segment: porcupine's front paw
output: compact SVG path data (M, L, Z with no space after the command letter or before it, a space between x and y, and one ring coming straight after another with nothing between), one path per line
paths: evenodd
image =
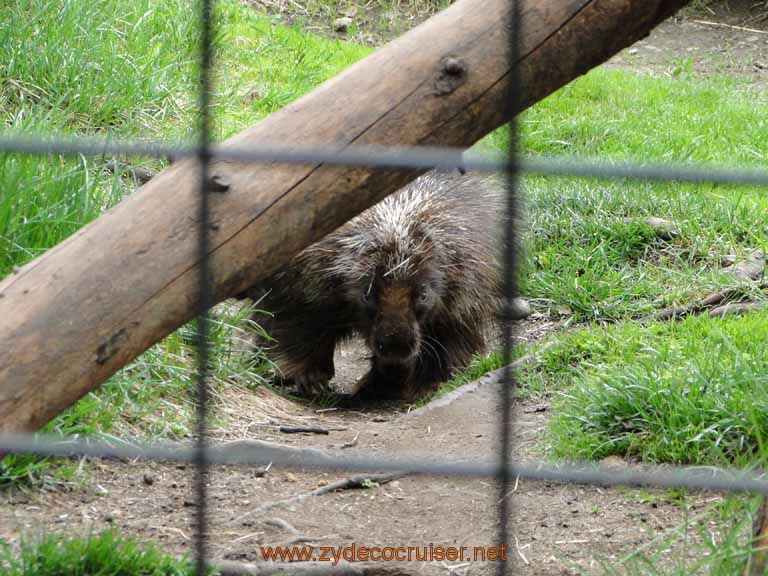
M400 396L403 401L408 402L415 402L431 395L435 393L441 385L442 381L435 378L430 379L414 378L410 378L403 382L400 391Z
M406 368L394 367L389 367L385 370L375 366L356 383L350 398L351 403L359 405L392 401L402 399L402 384L408 377L410 370Z
M308 398L314 398L326 395L332 391L330 383L335 373L333 364L305 363L304 364L291 366L289 370L283 370L284 376L280 376L276 378L276 382L283 387L294 390L298 395Z

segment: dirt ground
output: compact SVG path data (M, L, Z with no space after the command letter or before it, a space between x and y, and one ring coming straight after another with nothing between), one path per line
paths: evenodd
M213 558L250 562L261 561L260 546L296 544L320 546L429 546L492 546L498 494L493 481L406 477L372 489L337 492L257 511L267 503L290 498L346 476L338 474L308 474L271 470L261 477L251 469L228 467L215 469L210 478L211 550ZM491 375L451 398L411 413L314 411L263 391L257 394L234 389L223 407L231 417L230 425L217 431L218 440L251 438L348 454L418 456L441 462L493 457L497 443L498 384ZM508 558L517 565L517 574L576 574L578 566L588 574L602 558L610 562L673 535L683 521L684 509L667 500L662 492L639 496L628 491L520 480L510 494L513 510ZM190 466L110 462L94 464L87 484L72 491L5 493L0 511L0 538L13 541L24 533L52 530L84 532L113 526L130 535L155 542L174 554L191 549L192 480ZM514 457L529 461L540 455L539 441L547 414L545 401L518 402L515 413ZM495 566L480 562L414 563L395 566L425 573L459 572L463 574L489 573ZM317 425L330 430L328 435L280 435L275 424ZM690 515L719 499L703 493L687 508Z
M496 487L490 481L406 477L374 488L335 492L257 511L266 503L305 493L345 475L296 473L273 469L263 474L246 468L224 467L214 469L210 477L211 549L212 558L254 562L261 560L258 546L294 543L321 546L429 546L493 546L497 499ZM215 430L216 440L263 439L295 446L314 447L346 454L417 456L443 462L493 456L497 440L498 383L489 376L463 392L417 411L322 411L286 400L263 388L254 392L235 387L224 392L219 409L222 424ZM675 537L686 518L690 525L720 498L717 494L689 494L686 511L664 492L611 489L520 480L510 495L513 511L507 556L515 565L515 574L538 575L598 573L601 561L618 567L621 559ZM115 527L125 534L156 543L171 553L186 553L191 547L193 502L191 466L109 461L88 463L84 483L64 489L41 490L13 488L0 493L0 538L12 543L37 532L60 531L70 534ZM689 61L693 73L718 73L741 76L762 85L768 77L768 36L764 24L745 14L703 14L665 22L652 35L606 64L657 74L670 74ZM542 456L548 404L545 398L515 402L514 458L529 460ZM339 351L337 358L337 384L349 386L365 369L365 352L358 343ZM395 565L424 573L483 574L495 568L491 562L434 562ZM330 430L329 435L290 435L278 433L279 424L309 424ZM673 562L688 552L674 545L661 557ZM548 331L540 322L527 325L528 338ZM716 540L717 530L705 517L703 527Z

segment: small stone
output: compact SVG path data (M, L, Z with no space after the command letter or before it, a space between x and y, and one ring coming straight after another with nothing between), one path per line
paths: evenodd
M289 472L285 474L285 480L289 482L295 482L298 480L296 476L293 473Z
M656 217L648 217L643 221L646 225L655 230L656 234L660 239L669 241L679 236L679 232L674 223L664 219Z
M627 462L619 456L611 455L604 458L599 462L602 467L615 469L618 468L624 468L627 466Z
M210 177L209 182L209 191L216 193L223 193L229 190L230 186L230 183L226 176L219 174L215 174Z
M512 320L520 320L526 318L531 315L531 308L529 302L523 298L517 297L512 299L510 308L510 312Z
M559 305L555 307L555 311L558 315L559 316L571 316L573 315L573 311L568 305L562 304L564 305Z
M147 485L153 485L155 481L155 479L153 475L149 473L145 473L143 476L143 482Z
M638 53L640 49L636 48L631 48L628 50L628 54L630 55L634 55Z
M353 18L346 16L335 19L333 25L334 31L341 33L346 33L349 27L353 22Z

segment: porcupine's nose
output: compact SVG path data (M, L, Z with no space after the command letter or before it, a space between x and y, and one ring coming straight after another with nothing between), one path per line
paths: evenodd
M413 335L400 332L391 332L378 335L375 341L376 354L384 359L393 360L405 360L409 358L413 355L416 343Z

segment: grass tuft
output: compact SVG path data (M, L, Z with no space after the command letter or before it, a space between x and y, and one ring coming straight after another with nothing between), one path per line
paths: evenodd
M83 538L65 538L59 535L45 535L37 541L23 543L20 549L14 553L10 548L0 544L0 567L7 576L98 576L192 576L195 572L191 563L185 559L177 559L163 554L154 546L138 544L122 537L115 531L106 531Z
M763 352L768 342L768 313L761 312L744 318L711 319L704 317L689 318L679 324L656 325L648 329L628 323L570 337L570 348L583 350L579 366L567 367L557 358L564 350L551 352L552 363L545 369L556 374L571 374L574 382L561 392L550 427L553 455L566 458L599 459L611 455L640 459L645 462L666 462L678 464L712 464L745 466L765 462L768 424L768 362Z

